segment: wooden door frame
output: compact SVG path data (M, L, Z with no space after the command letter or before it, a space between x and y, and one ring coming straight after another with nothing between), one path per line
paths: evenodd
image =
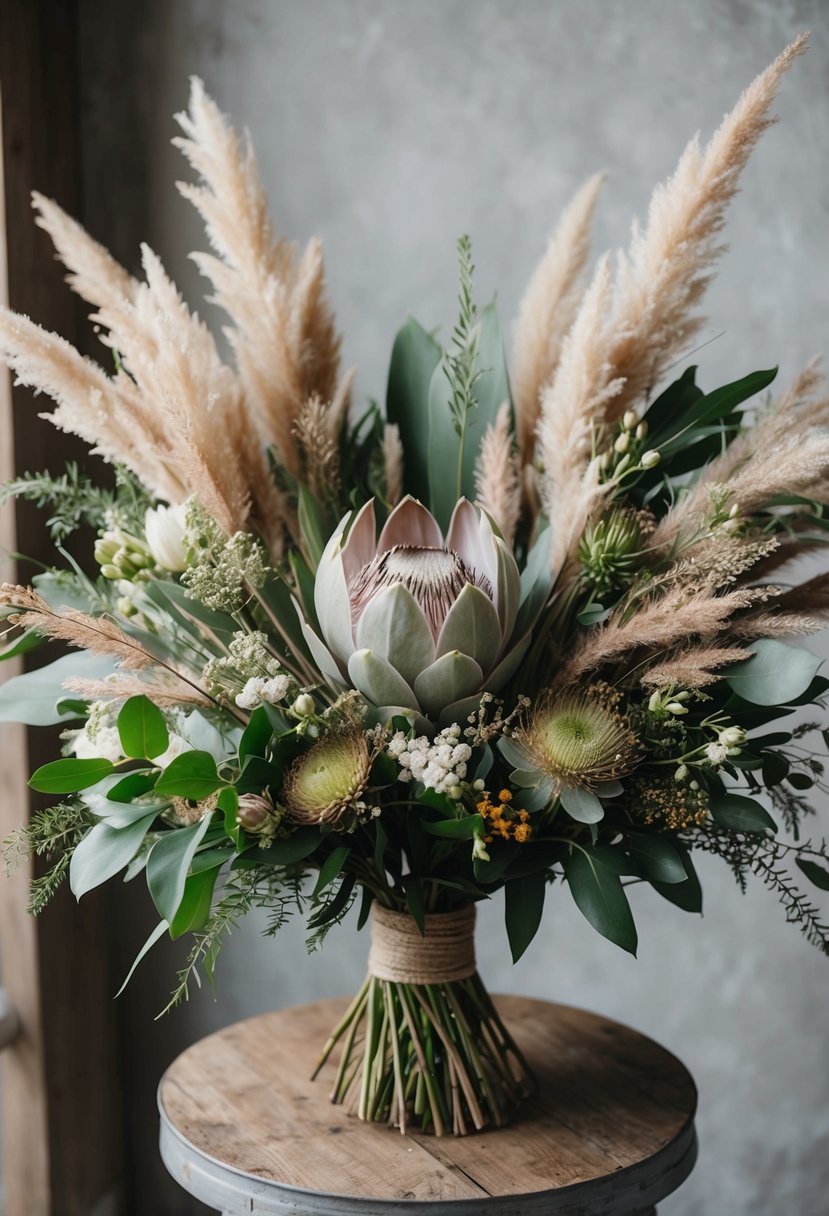
M120 1210L122 1115L117 1070L114 987L108 966L106 903L94 893L78 906L65 890L36 922L25 913L29 874L22 870L9 882L0 875L0 932L3 985L20 1018L21 1033L3 1055L4 1178L7 1216L107 1216ZM10 306L74 341L78 338L80 317L44 234L33 224L29 193L36 188L76 214L80 203L77 121L76 0L2 0L0 7L0 92L5 221L0 249L4 284ZM11 388L4 372L0 378L0 479L25 469L58 471L79 450L41 419L28 389ZM30 803L26 782L30 769L55 756L55 734L2 724L0 728L0 839L20 823ZM49 565L55 555L40 514L25 507L0 519L0 545L8 552L20 551ZM56 656L34 652L35 663Z

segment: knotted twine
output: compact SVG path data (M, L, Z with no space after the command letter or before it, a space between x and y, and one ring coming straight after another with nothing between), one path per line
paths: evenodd
M379 979L406 984L442 984L467 978L476 972L474 939L475 905L470 904L454 912L425 915L425 932L422 936L415 921L408 913L395 912L375 903L372 912L372 935L368 963L368 972Z

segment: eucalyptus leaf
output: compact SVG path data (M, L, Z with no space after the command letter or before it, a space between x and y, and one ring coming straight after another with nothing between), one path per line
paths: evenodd
M159 914L172 925L181 904L190 864L202 839L210 826L211 814L205 814L199 822L188 827L175 829L162 834L152 847L147 861L146 874L148 887Z
M46 764L38 768L29 780L29 786L36 791L53 794L63 794L81 791L93 786L113 772L114 766L110 760L103 758L84 758L67 757Z
M760 706L786 705L794 701L808 690L823 660L808 650L791 646L776 639L761 639L752 643L753 656L728 668L726 682L741 698Z
M77 899L107 881L125 868L139 850L157 814L157 807L126 827L116 828L104 822L95 825L82 839L72 855L69 872L70 888Z
M201 751L194 751L184 753L174 758L158 779L155 789L157 793L169 797L175 796L200 801L206 798L224 784L218 775L214 759L209 753Z
M586 824L592 824L600 822L604 816L604 808L600 799L591 791L578 787L570 787L563 783L559 793L560 802L570 817L578 822Z
M75 705L65 712L60 709L64 681L76 677L97 680L104 679L114 671L115 663L111 657L104 657L85 651L76 651L35 670L7 679L0 687L0 722L15 722L35 726L51 725L80 716Z
M507 932L513 963L517 962L524 953L537 933L542 918L546 891L546 877L544 870L509 880L504 884L505 898L505 919Z
M428 428L424 423L428 416L429 387L435 370L441 359L441 347L416 320L409 318L397 334L393 347L387 389L386 414L389 421L398 426L404 452L406 488L420 501L429 501L428 451Z

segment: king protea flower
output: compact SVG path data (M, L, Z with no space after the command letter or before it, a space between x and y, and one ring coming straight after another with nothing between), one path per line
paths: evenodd
M429 510L409 496L393 510L377 538L373 501L342 520L322 554L316 575L315 606L325 644L306 623L306 637L318 665L335 687L350 684L385 714L412 711L433 720L458 720L472 709L483 691L497 691L514 673L529 641L527 633L514 639L521 594L519 573L513 554L488 517L464 498L457 504L445 539Z

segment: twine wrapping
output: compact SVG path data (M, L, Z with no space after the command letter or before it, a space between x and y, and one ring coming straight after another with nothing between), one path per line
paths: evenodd
M476 911L473 903L454 912L442 914L426 914L425 919L425 933L422 937L414 918L407 913L395 912L375 903L372 912L372 935L368 963L368 972L380 979L407 984L441 984L468 978L476 972L474 933Z

